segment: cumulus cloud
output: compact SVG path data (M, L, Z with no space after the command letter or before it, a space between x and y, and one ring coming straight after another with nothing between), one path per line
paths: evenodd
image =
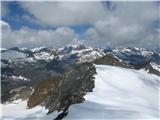
M138 47L157 48L159 47L159 35L158 21L160 21L158 7L159 9L160 5L158 2L111 2L107 5L106 2L62 2L23 2L25 1L19 3L23 8L33 16L32 21L36 22L41 26L55 26L59 27L55 30L33 30L30 28L22 28L16 31L12 31L9 27L8 30L9 36L3 37L3 38L2 45L7 46L7 42L4 42L3 41L8 41L8 42L17 41L12 43L13 44L24 45L28 46L33 45L38 45L57 46L57 47L62 45L62 43L65 44L71 43L75 41L79 38L84 39L79 41L82 43L91 46L106 47L110 46L111 47L127 47L134 46ZM89 24L92 26L83 34L77 35L73 30L68 27L60 27L65 26L83 25L85 24Z
M116 47L126 47L131 46L153 48L158 48L159 46L159 32L158 34L157 29L154 25L159 20L158 7L160 7L153 2L113 2L113 7L114 5L116 9L109 12L111 13L109 18L104 18L103 20L99 20L95 23L93 28L88 29L84 36L86 40L84 42L85 44L93 46L97 45L105 47L107 46Z
M33 15L34 15L37 20L37 22L42 23L48 25L71 25L88 24L93 23L99 19L103 19L103 17L107 15L107 11L105 11L105 7L103 6L101 2L52 2L54 1L50 2L49 1L47 2L21 2L21 4L27 11Z
M67 27L60 27L54 30L35 30L28 28L22 28L18 30L12 31L9 24L3 21L1 21L2 35L2 47L6 48L15 47L15 46L20 47L28 47L43 46L51 47L55 48L62 47L68 44L76 44L77 42L76 37L77 39L77 36L72 29L71 29Z

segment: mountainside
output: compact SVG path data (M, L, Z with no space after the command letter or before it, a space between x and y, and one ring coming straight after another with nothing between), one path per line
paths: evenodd
M134 47L136 48L124 48L114 49L113 48L112 53L120 59L124 61L129 63L130 64L136 69L140 69L147 65L151 63L151 62L156 64L157 66L158 68L158 66L160 63L160 53L158 51L145 49L146 48L138 48ZM157 70L159 69L155 69Z
M157 75L152 75L143 71L138 71L136 70L110 66L106 65L96 65L96 69L97 73L95 76L95 87L92 92L91 92L83 97L87 100L84 103L72 105L69 109L68 115L63 119L145 119L158 119L159 115L158 98L160 90L159 92L160 77L156 76ZM43 108L45 107L38 106L34 108L30 109L26 109L26 101L16 101L10 104L2 105L3 110L2 119L5 120L9 119L16 120L26 120L24 119L33 120L51 120L55 118L59 113L56 111L48 115L45 115L48 111ZM9 112L14 109L16 109L16 111Z
M105 69L106 74L110 74L109 70L114 71L115 75L111 74L113 78L122 70L124 73L123 68L131 68L125 70L134 71L139 75L139 72L143 72L149 76L149 72L158 78L155 79L159 79L160 73L160 60L159 62L160 53L156 51L152 50L148 50L143 48L129 48L109 49L95 48L87 47L83 45L70 45L63 48L55 49L42 47L30 49L16 47L8 49L1 49L1 94L1 101L3 104L10 103L17 100L27 101L27 106L25 102L25 105L29 108L34 109L37 105L43 106L48 110L48 114L56 111L60 112L53 118L60 119L64 118L70 110L70 106L74 106L73 104L81 103L87 100L84 96L93 90L96 86L94 83L94 78L96 71L98 72L99 67L95 68L96 65L107 65L116 66L117 71L108 67ZM150 83L145 76L141 75L145 82ZM130 74L131 76L127 76L127 80L134 74ZM123 67L119 71L119 67ZM135 79L141 79L136 77ZM159 82L156 83L159 84Z
M20 61L35 62L40 60L49 62L55 58L59 58L60 60L64 60L70 62L78 62L76 63L88 62L93 61L93 60L101 57L105 55L105 54L102 49L94 48L88 48L83 45L76 45L78 46L73 45L69 45L69 46L63 48L55 49L42 47L30 49L22 48L16 48L18 47L7 49L2 49L1 52L2 56L2 60L7 60L4 62L14 61L12 60Z
M27 87L27 89L31 89L38 82L45 80L54 76L58 76L63 74L68 68L74 64L77 64L87 62L92 62L96 64L101 64L117 66L131 68L139 70L143 70L160 76L160 59L159 61L160 54L156 51L152 51L142 48L134 48L108 49L90 48L83 45L71 45L66 47L57 49L48 48L42 47L30 49L22 48L16 48L18 47L7 49L1 49L1 70L2 76L1 74L2 84L2 103L10 99L7 98L13 97L9 94L11 90L16 88ZM6 88L4 87L9 86Z

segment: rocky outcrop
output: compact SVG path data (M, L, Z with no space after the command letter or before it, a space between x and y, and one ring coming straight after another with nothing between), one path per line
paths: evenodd
M67 70L66 71L63 76L56 79L52 79L44 81L38 84L35 88L35 89L28 102L28 107L31 108L39 104L43 103L48 111L49 110L48 114L54 111L62 111L62 113L55 119L57 119L60 117L65 116L67 113L70 106L70 105L83 102L85 100L83 96L87 94L87 92L92 92L92 91L94 87L94 75L96 74L96 70L93 64L86 62L88 63L77 64L79 65L75 64ZM37 103L34 102L36 101Z
M34 90L32 94L29 98L28 102L27 103L28 108L31 108L36 106L37 105L44 103L45 100L51 95L54 90L58 85L62 79L62 77L60 76L56 76L54 77L53 77L47 80L42 81L35 86L34 89Z

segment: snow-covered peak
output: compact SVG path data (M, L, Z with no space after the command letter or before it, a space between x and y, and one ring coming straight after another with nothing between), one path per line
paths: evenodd
M87 48L83 45L80 44L76 45L69 45L65 47L57 49L59 50L57 51L61 51L67 53L72 51L73 50L80 50L85 49Z
M142 55L145 56L154 54L153 51L148 50L145 48L139 48L135 47L134 49L138 51L136 52L138 52Z
M73 48L71 47L67 47L58 51L59 55L61 55L61 59L65 59L68 58L66 59L73 61L71 60L76 61L80 63L85 62L90 62L94 60L104 56L106 54L102 51L104 50L92 48L88 48L82 45L78 45L80 46L77 46Z
M39 50L46 48L42 46L40 47L36 47L30 50L33 52L36 52L41 51Z
M142 48L132 47L134 48L129 47L127 48L122 48L114 49L111 51L116 52L129 53L133 54L137 54L141 55L146 56L154 54L154 52L150 50L145 49L147 48Z

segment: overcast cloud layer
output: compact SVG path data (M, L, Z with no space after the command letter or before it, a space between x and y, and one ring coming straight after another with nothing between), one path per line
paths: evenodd
M33 30L30 28L22 28L16 31L12 31L9 24L4 21L2 25L7 27L2 27L2 47L21 46L21 47L36 46L40 46L61 47L68 44L74 43L80 43L85 44L90 46L113 47L125 47L132 46L152 48L159 48L159 34L158 21L160 20L158 11L159 3L153 2L113 2L107 6L107 4L103 2L41 2L20 2L22 8L34 16L34 21L38 24L42 26L52 26L58 28L55 30ZM74 30L67 26L82 25L87 24L94 26L88 29L85 33L77 35ZM30 18L32 22L33 18ZM6 9L2 11L7 11ZM81 38L81 40L78 39Z

